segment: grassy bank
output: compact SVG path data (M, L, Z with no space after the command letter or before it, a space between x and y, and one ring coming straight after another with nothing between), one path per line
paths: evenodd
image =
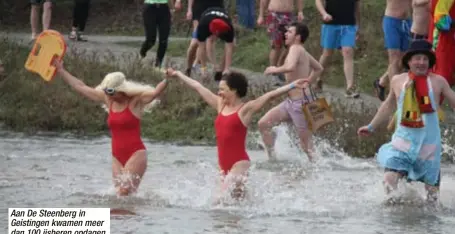
M360 91L373 94L372 82L379 77L386 71L387 65L387 55L384 48L382 26L382 18L385 2L379 1L371 1L369 2L362 2L360 31L361 36L357 42L357 46L355 50L355 78ZM235 50L233 61L233 66L247 69L258 72L263 72L268 65L268 54L270 49L270 45L265 28L260 27L251 32L242 32L238 39ZM320 45L320 38L321 18L314 5L314 1L306 4L304 12L310 31L310 35L305 45L309 52L318 60L322 52ZM331 61L330 66L326 67L323 77L324 81L329 85L337 87L345 87L345 80L343 70L343 58L337 50ZM185 56L185 52L188 46L188 41L174 41L169 44L168 56L179 57ZM219 56L223 49L221 42L217 42L217 53ZM133 46L138 47L139 43L122 43Z

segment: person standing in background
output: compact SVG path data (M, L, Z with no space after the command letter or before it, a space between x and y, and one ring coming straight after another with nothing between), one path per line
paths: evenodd
M358 33L360 10L360 0L347 0L343 1L335 0L316 0L315 3L318 10L322 17L323 23L321 30L321 47L323 48L323 52L318 62L324 67L327 68L329 58L333 55L334 50L341 50L344 63L344 73L346 81L345 97L350 97L357 98L361 95L354 89L354 50ZM317 90L322 92L322 81L319 76L317 79Z
M90 2L90 0L74 0L73 17L72 31L71 32L69 36L69 39L79 41L87 41L83 34L85 29L86 24L89 12Z
M50 27L52 11L52 7L53 3L52 0L30 0L31 6L31 11L30 18L32 34L31 37L32 40L35 40L38 34L39 29L38 31L39 14L41 7L41 3L43 3L42 25L42 29L47 31Z
M378 98L382 101L384 101L386 97L385 89L390 83L390 78L400 73L402 69L401 62L400 62L403 55L408 48L411 42L411 33L412 21L411 17L412 4L412 0L385 0L387 2L382 24L383 24L384 40L388 55L388 67L386 72L378 79L374 81L373 85Z
M221 8L225 8L223 0L188 0L188 9L186 14L187 20L192 20L193 27L192 38L189 46L187 50L187 66L185 71L185 75L191 76L191 72L193 67L201 60L197 55L198 45L198 41L196 36L197 34L197 29L202 13L206 11L209 8L214 7ZM210 58L214 58L215 46L214 42L215 38L210 36L207 41L207 46L206 51L211 54ZM210 61L214 64L215 64L215 61Z
M285 40L286 27L289 26L294 19L294 11L295 9L294 0L260 0L259 17L258 15L257 24L260 25L267 24L267 32L270 39L271 49L269 56L269 66L279 66L283 64L287 49L284 42ZM300 22L304 19L303 10L304 0L297 0L298 21ZM283 74L272 74L277 78L279 82L285 82L285 78ZM266 7L268 12L266 20L265 17L265 13Z
M156 41L157 33L158 31L158 39L159 43L155 62L155 67L161 67L168 45L168 40L170 32L171 26L171 10L169 6L170 5L173 13L175 11L174 6L174 0L145 0L144 3L143 19L145 32L145 40L142 45L140 51L140 57L145 58L148 51L154 46ZM181 0L176 0L180 6Z
M244 27L248 29L254 29L255 25L255 0L236 0L236 6L238 18L238 23Z

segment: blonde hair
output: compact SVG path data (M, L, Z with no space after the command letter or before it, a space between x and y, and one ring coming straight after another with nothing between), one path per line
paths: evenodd
M155 90L153 86L131 81L126 79L125 75L121 72L113 72L107 74L102 81L95 89L104 91L104 89L109 88L115 89L116 92L121 92L125 93L128 97L134 97L140 95L146 91ZM150 112L152 108L159 104L159 100L155 99L144 107L144 112ZM104 104L102 106L107 112L110 109Z

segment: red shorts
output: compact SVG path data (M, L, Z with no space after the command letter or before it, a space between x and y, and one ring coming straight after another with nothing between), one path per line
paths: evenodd
M290 12L269 12L269 13L266 19L267 28L267 32L272 42L272 47L275 48L280 48L284 46L286 27L291 24L293 18L293 14Z

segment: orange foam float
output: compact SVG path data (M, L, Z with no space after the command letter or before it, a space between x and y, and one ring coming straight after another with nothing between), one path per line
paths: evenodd
M53 61L57 58L60 62L62 60L65 54L67 46L65 42L64 37L58 32L54 30L45 30L39 35L34 44L30 52L25 64L25 68L29 71L37 74L43 79L48 82L52 80L56 73L56 69L53 65Z

